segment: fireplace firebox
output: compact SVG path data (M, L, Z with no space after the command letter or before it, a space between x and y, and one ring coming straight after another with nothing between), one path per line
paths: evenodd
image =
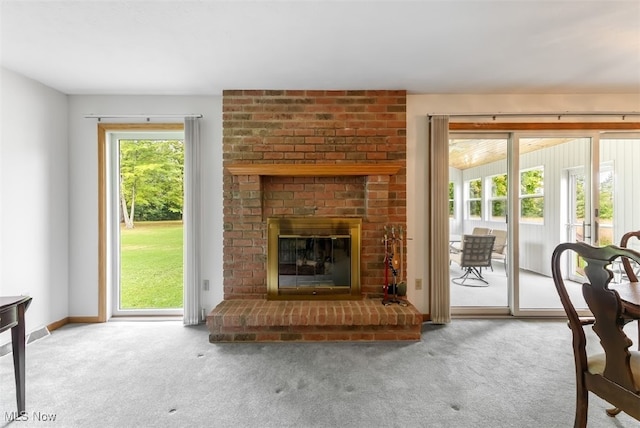
M320 300L335 299L352 299L361 298L360 281L360 250L361 218L289 217L268 219L267 284L269 299L316 299Z

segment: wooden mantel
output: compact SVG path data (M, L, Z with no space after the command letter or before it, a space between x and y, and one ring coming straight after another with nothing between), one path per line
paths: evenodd
M233 175L250 175L273 176L315 176L357 176L380 175L395 175L400 169L402 165L398 163L386 163L346 163L324 164L236 164L227 166L228 171Z

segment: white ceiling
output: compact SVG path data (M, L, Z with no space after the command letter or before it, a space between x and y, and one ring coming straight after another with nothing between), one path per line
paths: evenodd
M52 1L0 0L1 65L68 94L143 94L218 95L225 89L405 89L410 93L640 93L640 0L628 1L547 0L401 1L215 1Z

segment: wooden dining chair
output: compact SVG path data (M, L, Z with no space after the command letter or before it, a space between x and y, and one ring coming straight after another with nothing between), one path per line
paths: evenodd
M585 428L587 423L589 391L613 405L615 409L606 411L611 417L622 411L640 421L640 352L628 350L632 343L623 330L626 319L623 305L617 292L608 288L613 276L610 266L615 259L625 256L640 263L640 253L616 246L596 247L580 243L564 243L557 246L552 255L552 273L555 285L568 319L573 338L573 348L576 376L576 387L577 397L574 424L574 428ZM584 271L587 281L582 286L582 293L594 318L585 322L578 314L565 285L563 273L561 267L564 260L563 253L569 250L573 251L572 256L580 256L585 264ZM593 330L599 338L603 353L587 355L587 336L585 332L586 325L593 325Z
M629 260L629 259L622 257L622 263L627 279L631 282L638 282L637 274L638 270L638 265L633 266ZM633 238L640 240L640 230L638 231L631 231L624 234L621 239L620 243L620 247L629 248L629 241Z
M622 264L627 280L631 282L638 282L637 274L639 265L637 264L632 265L629 259L622 257L621 260ZM629 242L633 237L640 241L640 230L638 231L631 231L624 234L621 239L620 243L620 247L627 248L629 247ZM640 320L638 320L638 348L640 351Z

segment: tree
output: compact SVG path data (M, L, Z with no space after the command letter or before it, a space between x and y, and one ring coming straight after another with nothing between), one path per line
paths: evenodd
M120 194L122 218L127 228L133 228L135 215L138 211L140 216L146 219L157 220L168 219L171 213L181 218L183 201L184 151L183 142L179 140L120 140ZM152 218L148 218L150 212L155 213Z

